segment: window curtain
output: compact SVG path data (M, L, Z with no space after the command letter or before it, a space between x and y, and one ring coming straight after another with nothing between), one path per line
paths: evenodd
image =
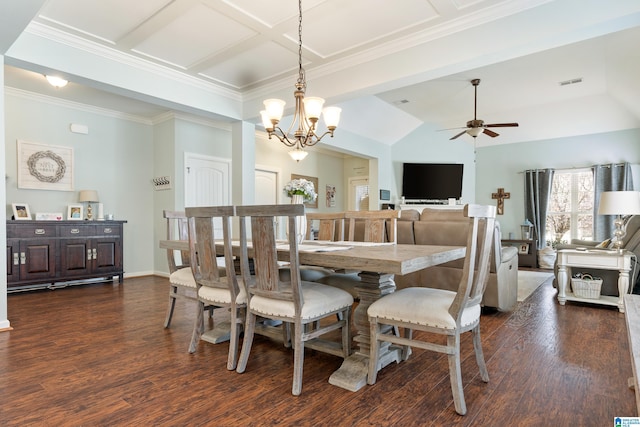
M529 170L525 171L525 218L529 220L533 225L533 234L537 241L538 250L544 248L546 244L546 219L552 188L552 182L554 173L554 169L542 169L540 170Z
M618 164L612 164L596 165L592 166L594 177L594 241L602 241L608 238L612 237L612 231L614 228L614 216L608 215L598 215L598 208L600 200L600 196L603 191L633 191L633 183L631 167L629 163L622 163Z

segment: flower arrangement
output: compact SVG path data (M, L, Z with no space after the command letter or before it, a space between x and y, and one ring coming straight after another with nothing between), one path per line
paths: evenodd
M295 195L302 195L305 202L312 202L316 200L317 196L313 183L311 181L304 179L294 179L285 185L284 190L287 196L291 197Z

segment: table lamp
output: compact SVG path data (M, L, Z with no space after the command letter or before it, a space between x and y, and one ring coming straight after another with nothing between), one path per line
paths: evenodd
M612 245L619 253L623 252L622 247L622 240L626 234L626 223L625 218L630 215L640 214L640 192L634 191L607 191L601 193L601 196L598 211L598 215L618 215L614 223L616 228L614 232L615 240Z
M99 201L97 191L95 190L81 190L79 193L79 202L88 202L86 219L91 221L93 218L91 203L95 203Z

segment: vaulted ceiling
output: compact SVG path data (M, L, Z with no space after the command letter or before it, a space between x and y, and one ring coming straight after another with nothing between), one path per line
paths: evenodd
M327 98L327 103L343 107L342 129L391 145L419 126L428 126L437 138L447 139L457 132L441 130L462 126L473 117L473 77L483 80L478 88L478 117L489 123L518 121L521 127L499 130L500 138L478 138L479 143L510 143L640 127L640 53L640 2L633 0L399 0L303 0L303 64L307 72L308 94ZM294 0L116 0L102 1L70 0L27 1L23 4L41 3L24 29L8 35L0 32L0 47L6 45L5 85L12 89L43 94L151 119L168 111L167 105L131 91L116 90L88 72L79 78L67 69L60 72L72 82L60 91L47 86L41 73L54 72L47 57L57 52L45 52L39 61L21 52L21 44L12 41L34 36L82 51L96 52L112 61L115 74L120 64L127 64L154 74L196 81L242 102L242 119L256 122L262 99L277 96L293 105L293 85L297 75L298 3ZM181 110L180 102L172 102L171 109ZM208 111L195 111L206 117Z

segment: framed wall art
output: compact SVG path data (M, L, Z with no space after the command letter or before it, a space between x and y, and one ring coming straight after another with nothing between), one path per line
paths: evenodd
M528 254L529 252L529 244L527 243L521 243L519 246L518 254Z
M83 220L83 205L79 204L71 204L73 205L68 205L67 216L67 220Z
M15 220L32 220L30 209L28 204L22 203L12 203L13 216Z
M318 183L318 178L316 177L307 176L295 174L291 174L291 179L305 179L312 182L313 183L316 194L318 194L319 190ZM312 202L306 202L305 201L304 206L308 208L318 208L318 198L316 198L316 200Z
M18 173L18 188L25 189L33 189L67 191L74 191L73 168L73 148L48 145L18 140L17 145Z

